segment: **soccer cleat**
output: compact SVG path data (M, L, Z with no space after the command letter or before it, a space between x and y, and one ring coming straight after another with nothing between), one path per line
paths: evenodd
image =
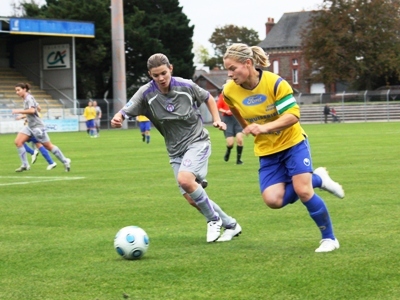
M57 165L54 161L53 163L48 165L46 169L46 170L50 170L54 169Z
M207 242L213 242L217 240L219 238L221 230L222 223L222 219L220 218L216 221L209 221L207 224Z
M239 165L243 164L243 161L239 160L237 160L236 164Z
M64 161L65 170L66 172L70 172L70 169L71 159L67 158L66 159L65 163Z
M203 188L203 189L207 188L208 184L208 182L205 178L201 183L201 185Z
M31 160L31 164L34 164L36 161L39 154L39 151L36 149L35 149L33 154L32 155Z
M330 252L336 250L334 249L339 249L340 246L338 241L337 239L331 240L333 239L322 239L320 242L320 246L314 251L318 253L325 252Z
M223 234L218 238L217 242L223 242L232 240L235 237L240 235L242 229L238 222L233 228L227 228L225 229Z
M337 197L340 198L344 198L345 196L344 190L340 184L332 180L329 175L325 167L320 167L316 169L315 169L313 173L317 175L321 178L322 182L322 184L321 189L322 189L331 193Z
M207 188L208 184L208 181L205 179L204 179L201 181L196 178L196 179L195 181L203 187L203 189Z
M28 165L24 166L26 165L21 165L20 167L15 170L15 172L21 172L25 171L30 170L30 166Z
M224 156L224 161L227 162L229 161L230 156L230 152L231 151L227 150Z

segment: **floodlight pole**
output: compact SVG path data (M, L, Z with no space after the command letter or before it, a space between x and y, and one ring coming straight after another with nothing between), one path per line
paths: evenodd
M123 0L111 0L112 36L112 68L113 90L113 105L114 113L117 113L126 103L126 77L125 54L124 27ZM126 120L122 125L123 130L128 128Z

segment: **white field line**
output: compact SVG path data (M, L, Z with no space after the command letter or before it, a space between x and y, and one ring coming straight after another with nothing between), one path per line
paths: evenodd
M18 176L0 176L0 179L4 178L5 179L19 179L21 180L33 178L37 180L29 181L23 181L8 183L0 183L0 186L21 185L24 184L38 183L55 181L72 180L76 180L85 179L85 177L68 177L64 176L54 177L50 177L30 176L26 176L22 177Z

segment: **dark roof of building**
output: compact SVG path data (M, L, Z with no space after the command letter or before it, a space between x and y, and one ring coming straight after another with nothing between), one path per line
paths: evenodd
M196 70L194 77L194 80L196 80L200 77L204 77L206 79L216 87L216 88L221 89L224 84L225 84L228 77L228 71L226 70L211 70L208 74L206 71L202 70Z
M295 12L287 13L283 14L282 18L273 26L271 30L263 41L258 45L265 50L277 48L297 48L301 46L301 36L300 34L306 27L313 11L302 11L300 12Z

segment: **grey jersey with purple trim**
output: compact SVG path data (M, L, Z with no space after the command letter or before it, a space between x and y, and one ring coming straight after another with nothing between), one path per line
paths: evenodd
M31 94L28 94L26 98L24 100L24 109L36 108L35 109L35 113L33 114L26 114L27 121L28 125L28 127L32 129L39 128L44 128L45 126L38 113L37 108L38 104L34 98Z
M153 80L140 88L123 108L120 112L126 117L134 117L140 115L144 115L150 119L155 127L160 131L164 138L168 153L171 158L183 156L189 145L195 142L209 139L209 132L204 128L202 118L198 107L209 98L209 92L201 88L192 81L178 77L171 77L170 89L167 94L163 94L158 88L156 84Z

